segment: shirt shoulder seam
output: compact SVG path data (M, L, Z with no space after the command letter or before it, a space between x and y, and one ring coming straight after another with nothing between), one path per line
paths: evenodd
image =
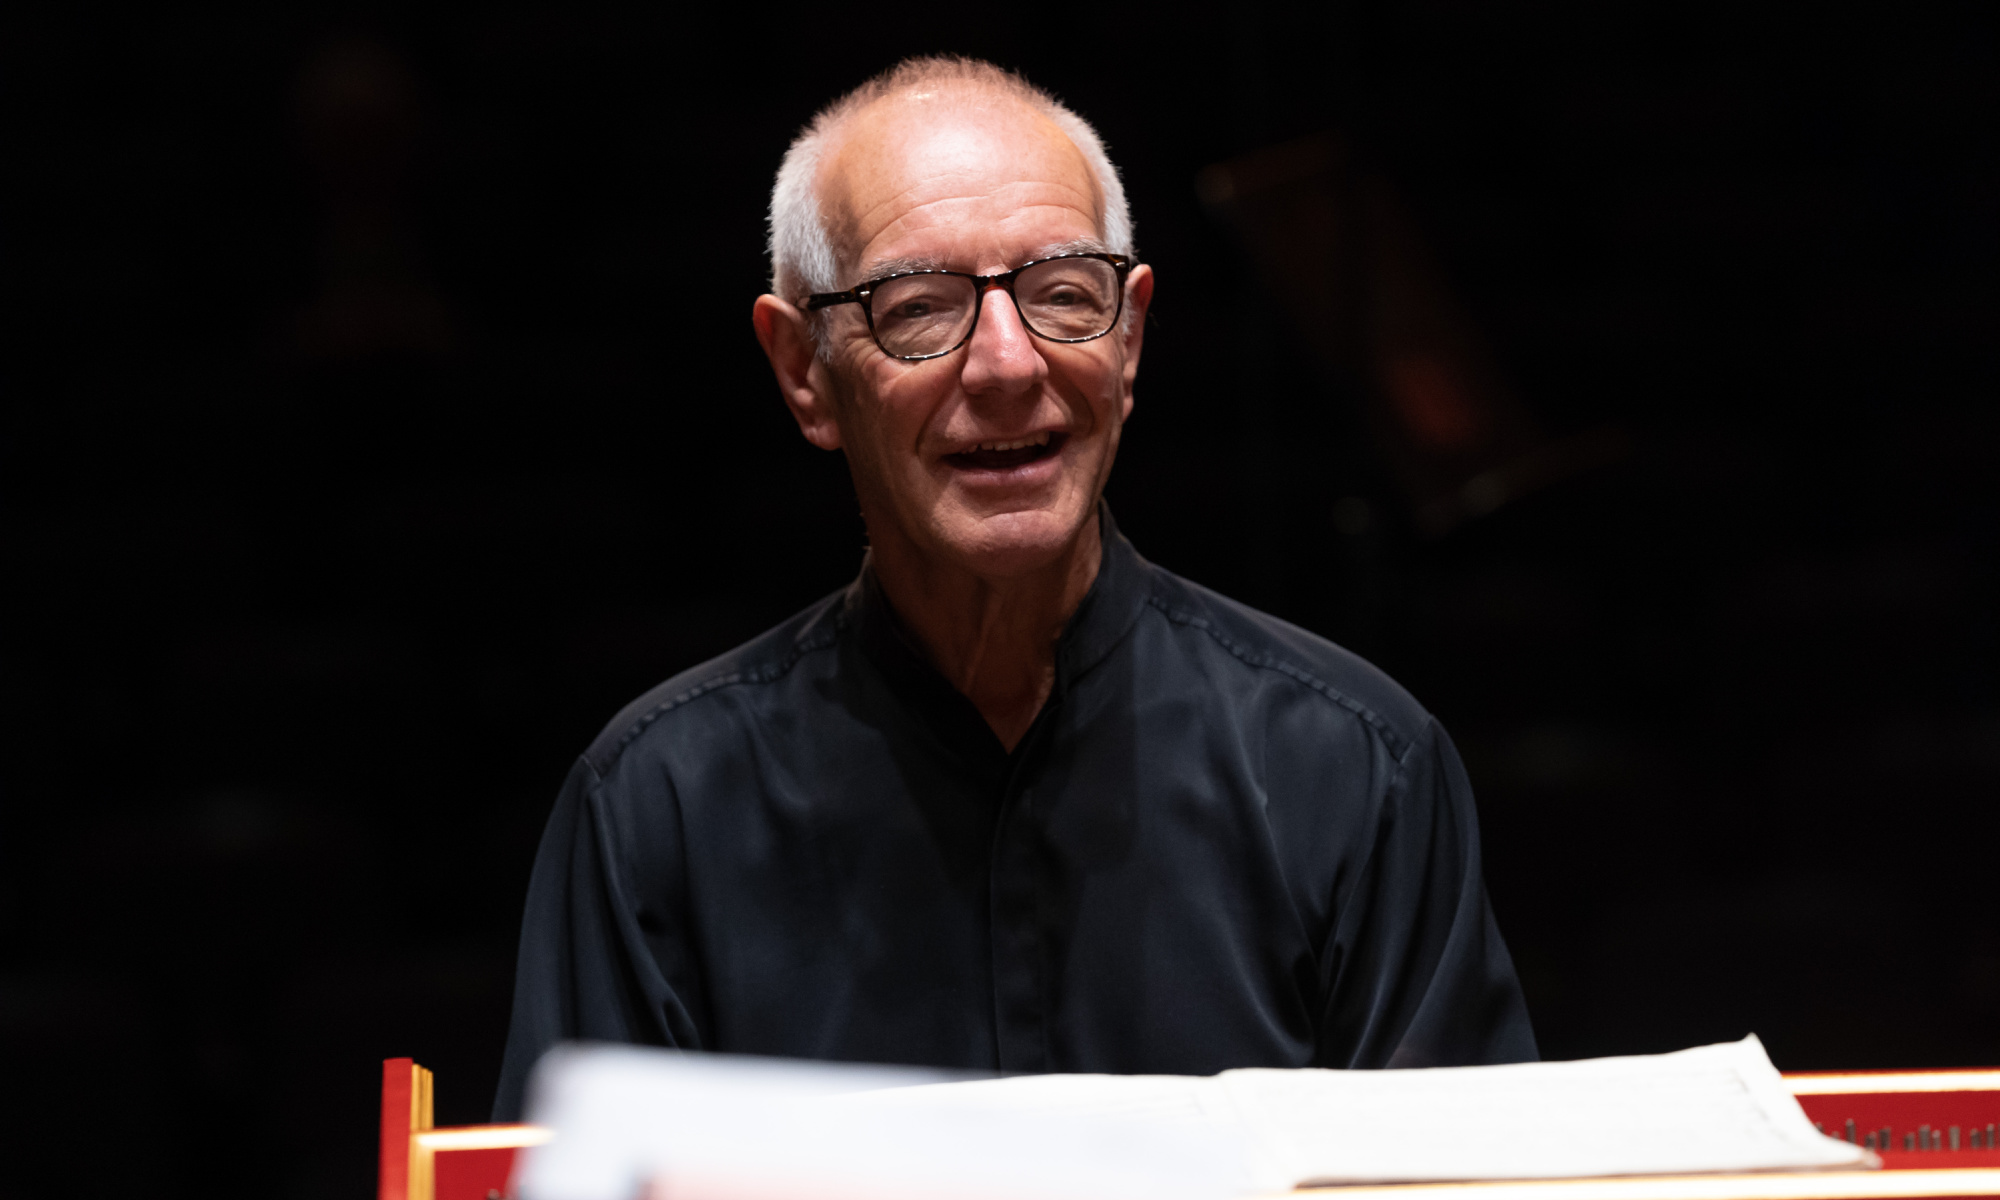
M736 685L771 683L785 676L807 655L830 646L838 639L843 622L837 619L812 635L797 642L780 658L705 678L657 704L638 717L626 732L621 735L605 760L606 769L622 755L625 749L655 722L666 714L703 696ZM593 773L603 775L593 764Z
M1352 713L1370 727L1390 750L1398 771L1418 739L1401 735L1372 709L1294 662L1270 653L1255 650L1231 638L1207 618L1191 611L1173 606L1156 594L1148 597L1148 603L1173 623L1197 629L1207 635L1232 656L1249 666L1283 674Z

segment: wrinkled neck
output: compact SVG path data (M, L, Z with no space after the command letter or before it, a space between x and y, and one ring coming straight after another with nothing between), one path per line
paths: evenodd
M1001 743L1011 752L1025 734L1053 690L1057 645L1063 630L1095 582L1102 559L1100 518L1093 512L1066 550L1048 565L1027 573L995 579L921 553L906 541L886 538L871 545L871 561L886 600L941 675L973 703Z

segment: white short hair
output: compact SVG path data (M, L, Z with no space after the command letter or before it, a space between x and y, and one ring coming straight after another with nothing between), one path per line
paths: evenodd
M771 197L768 250L771 262L771 290L779 297L798 304L809 294L839 291L841 266L833 237L827 228L816 187L821 160L848 119L865 107L886 96L920 87L944 86L999 95L1022 103L1050 120L1072 140L1090 168L1099 191L1101 236L1107 252L1134 256L1134 229L1122 183L1095 128L1051 95L1016 74L984 61L958 56L927 56L908 58L820 110L793 141L779 169Z

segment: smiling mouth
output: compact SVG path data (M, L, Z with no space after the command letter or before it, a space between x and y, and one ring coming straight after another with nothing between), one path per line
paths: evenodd
M1064 433L1046 431L1024 438L983 443L971 449L945 456L946 461L962 470L1009 471L1034 463L1059 452L1068 435Z

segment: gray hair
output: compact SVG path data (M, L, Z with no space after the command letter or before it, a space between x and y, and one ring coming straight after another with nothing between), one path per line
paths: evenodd
M793 141L778 171L771 198L768 245L773 294L795 303L812 293L838 291L841 265L832 235L826 225L816 187L821 159L835 142L841 126L862 109L886 96L929 84L992 93L1020 102L1051 121L1071 139L1090 168L1100 196L1100 234L1109 253L1134 255L1133 226L1121 179L1094 127L1052 96L1014 73L984 61L958 56L925 56L906 59L823 108Z

